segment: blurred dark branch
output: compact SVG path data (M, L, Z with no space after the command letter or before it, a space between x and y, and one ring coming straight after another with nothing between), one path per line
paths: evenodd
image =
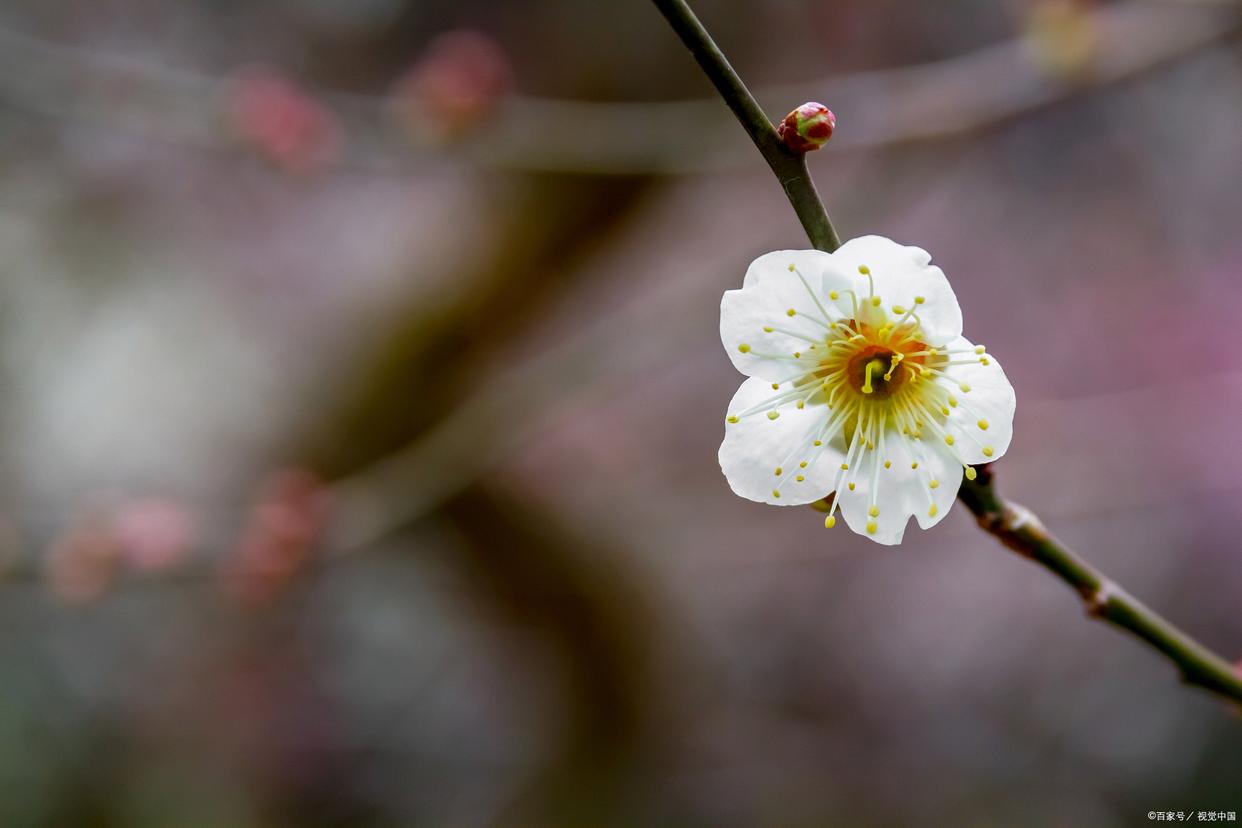
M949 137L983 129L1101 86L1131 78L1237 34L1239 23L1236 3L1130 2L1106 5L1086 16L1093 44L1082 65L1070 73L1040 64L1037 41L1027 35L943 61L894 69L846 74L810 82L759 90L758 98L782 112L805 100L825 100L844 120L832 143L836 150L876 148ZM729 137L728 124L716 99L633 103L606 103L509 96L486 121L486 130L445 143L414 136L393 114L392 99L311 91L335 116L344 129L344 143L337 161L344 168L385 171L413 169L451 153L490 167L586 173L681 173L746 165L754 158L747 147ZM0 28L0 100L22 110L210 150L236 150L243 145L227 124L231 80L53 44Z
M1043 566L1077 590L1086 602L1090 614L1131 632L1168 658L1178 667L1187 683L1195 684L1236 702L1242 702L1242 677L1233 666L1195 641L1139 602L1050 536L1034 514L1015 504L1007 504L991 486L991 468L985 468L975 481L964 480L958 496L978 519L980 526L1011 549ZM719 52L704 29L699 37L683 39L709 73L713 70L713 54ZM683 24L702 28L681 0L653 0L663 10L668 6L681 7L689 18ZM791 199L794 210L809 212L802 220L805 227L824 208L810 209ZM737 93L731 88L717 86L723 96ZM817 247L831 252L834 247L821 244L812 238ZM728 66L721 54L718 60ZM700 50L709 53L700 57Z
M1077 592L1083 599L1088 615L1114 625L1133 634L1163 654L1178 667L1186 683L1198 686L1242 703L1242 676L1235 667L1204 647L1137 600L1049 534L1038 518L1026 508L1002 498L995 489L994 476L988 467L982 467L976 481L964 480L958 497L976 517L980 526L1018 554L1046 568Z

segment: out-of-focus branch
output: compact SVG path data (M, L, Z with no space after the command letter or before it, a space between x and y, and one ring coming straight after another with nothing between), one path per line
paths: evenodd
M992 487L990 468L973 482L964 479L958 496L979 520L980 526L1010 548L1040 564L1074 588L1082 595L1091 614L1129 631L1167 657L1177 666L1188 683L1195 684L1236 702L1242 702L1242 676L1229 664L1143 605L1054 539L1031 512L1015 504L1006 504ZM705 29L697 38L682 38L707 69L710 60L699 56L696 50L710 49L718 51ZM653 0L662 10L669 5L684 7L691 25L702 27L680 0ZM733 89L717 87L727 99ZM806 209L791 199L795 210Z
M1242 703L1242 676L1235 667L1201 645L1133 597L1052 536L1033 513L1018 504L1004 500L996 491L991 468L980 467L976 481L964 481L958 497L976 517L980 526L1012 550L1049 570L1078 593L1083 599L1088 615L1130 632L1163 654L1175 664L1188 684L1196 685Z
M1068 76L1051 70L1036 59L1031 38L1021 37L942 61L894 69L852 73L811 82L759 90L757 97L783 111L804 100L825 100L849 122L832 141L836 150L874 148L944 138L986 128L1103 85L1119 82L1189 54L1238 32L1239 20L1235 4L1130 2L1100 7L1083 18L1094 44L1080 70ZM343 135L337 163L348 168L387 171L415 168L451 152L483 165L514 169L600 173L681 173L748 165L754 158L744 144L732 139L716 99L631 103L608 103L511 96L503 101L481 135L456 139L449 145L414 136L393 114L392 98L313 92L341 124ZM208 150L230 150L240 143L229 127L229 80L45 42L0 28L0 100L25 111L97 125Z

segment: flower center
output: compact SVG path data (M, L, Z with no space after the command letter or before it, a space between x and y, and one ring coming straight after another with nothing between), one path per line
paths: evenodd
M902 365L904 355L886 346L878 344L868 344L860 349L850 357L845 367L845 379L854 390L862 394L871 396L875 399L886 399L901 388L909 378L909 369Z

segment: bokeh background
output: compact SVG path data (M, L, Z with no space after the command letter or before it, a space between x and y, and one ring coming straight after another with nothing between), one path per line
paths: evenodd
M1148 810L1242 811L1242 723L1217 700L1179 685L1171 666L1129 638L1085 618L1075 595L977 530L960 506L937 529L881 549L801 509L769 508L734 498L715 464L725 406L739 382L717 339L718 302L758 253L807 244L778 187L650 3L567 0L8 1L0 17L0 826L252 828L271 826L1125 826L1146 824ZM810 164L842 235L878 233L930 249L956 286L971 335L1003 362L1020 398L1013 449L995 468L999 485L1130 590L1229 658L1241 657L1242 353L1242 65L1236 4L1155 0L1097 3L699 0L695 7L774 117L811 98L837 111L838 135Z

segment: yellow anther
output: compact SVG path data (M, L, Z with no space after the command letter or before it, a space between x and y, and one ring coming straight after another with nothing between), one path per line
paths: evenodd
M940 410L945 417L950 416L950 410L947 406L942 406Z
M822 445L822 441L821 441L817 439L813 441L813 446L817 447Z
M893 313L898 314L906 314L906 307L899 305L894 305L892 308Z
M839 299L839 292L835 291L830 291L829 296L830 299L835 300Z
M994 451L992 447L989 446L982 449L982 453L987 457L993 457Z
M806 478L802 475L800 474L795 477L796 482L803 482Z
M792 353L795 358L800 358L801 354L800 352L796 351Z
M930 489L935 489L939 487L938 480L932 479L929 484Z
M783 468L779 466L775 468L774 473L776 476L780 476L783 472Z
M921 296L916 296L914 300L916 305L921 305L925 303L925 298Z
M799 464L800 469L801 468L806 468L809 462L805 461L801 461Z
M891 380L892 374L895 369L900 363L904 359L904 355L900 353L895 353L891 358L891 363L887 371L884 375L883 378L886 382Z
M778 411L774 410L767 412L768 420L776 420L780 416Z
M824 524L825 528L831 529L835 526L836 520L834 516L830 515L825 518Z
M879 513L878 506L872 505L869 509L868 514L872 517L877 517Z
M738 350L742 353L747 353L751 350L751 346L746 343L742 343L738 345Z
M938 508L935 504L931 504L928 511L928 517L934 517L938 512Z
M975 346L974 352L978 355L983 355L986 350L985 346L981 345Z
M878 530L878 525L876 521L872 520L867 523L866 526L867 531L869 534L873 534Z
M796 401L796 408L800 410L805 408L805 404L804 400L800 399Z
M866 450L874 450L874 444L869 441L865 443L865 446Z
M912 462L911 467L912 470L916 470L918 468L919 464L917 461L916 462Z
M990 360L985 357L981 357L979 361L981 365L986 366L990 366Z
M964 393L969 393L971 389L970 385L964 382L959 385L959 389Z
M950 446L954 445L955 441L954 437L951 435L945 435L944 440L946 444Z
M854 491L856 487L855 483L852 482L848 484L848 488L850 491Z
M791 308L787 309L786 314L789 317L793 317L796 315L796 311L794 308Z
M886 460L884 463L884 468L887 469L891 468L891 461Z
M791 262L788 266L789 273L790 272L794 272L795 270L795 264Z
M727 417L727 422L733 424L739 422L739 418L735 415L731 415Z
M978 428L982 430L987 430L989 425L986 419L980 419L977 423Z
M869 275L870 271L869 267L865 265L860 265L858 268L858 272L863 275Z
M956 398L950 395L948 400L950 407L957 408L958 402Z
M968 465L965 469L965 475L966 479L972 481L976 479L977 473L975 469Z
M773 332L774 329L770 326L764 326L763 329L764 332L769 333Z
M845 471L849 469L849 467L847 463L842 463L839 468L843 471Z
M878 296L872 296L871 299L871 303L873 307L879 307L881 304L881 298Z
M781 498L780 497L780 493L779 490L774 489L772 493L772 496L777 499Z
M770 387L774 390L778 390L779 388L779 383L772 383Z

